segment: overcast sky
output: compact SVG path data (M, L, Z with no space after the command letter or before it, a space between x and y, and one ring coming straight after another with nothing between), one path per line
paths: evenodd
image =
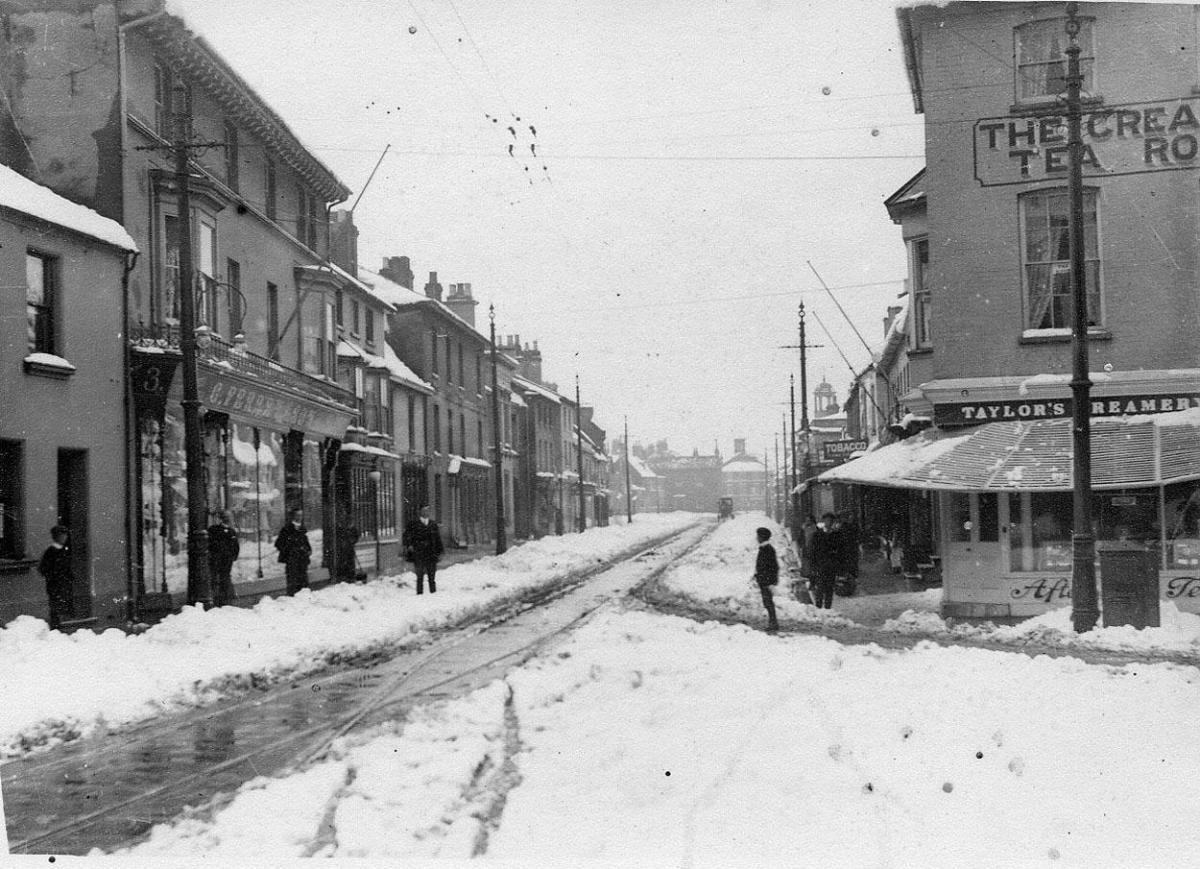
M376 270L385 255L410 255L419 287L434 269L443 284L471 282L484 332L488 303L496 305L498 332L540 342L546 376L568 393L578 372L584 403L597 406L600 424L617 436L626 413L633 441L666 438L676 451L732 451L732 438L746 437L753 452L770 451L787 407L788 375L799 371L796 344L797 306L802 299L828 327L856 367L867 354L805 263L810 259L872 344L881 341L884 309L903 291L905 249L881 202L922 166L923 133L906 81L893 4L890 0L524 0L518 3L493 0L170 0L197 32L206 37L357 195L386 144L392 148L357 208L361 262ZM810 388L825 374L843 400L851 372L811 316L809 341L827 346L810 352Z

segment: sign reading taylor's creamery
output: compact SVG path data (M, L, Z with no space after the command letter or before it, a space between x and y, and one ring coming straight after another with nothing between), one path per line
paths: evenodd
M1084 147L1082 166L1084 177L1105 177L1165 170L1200 169L1200 97L1182 97L1149 102L1092 108L1083 113L1081 130ZM1060 179L1066 181L1068 169L1066 116L1042 114L1028 117L1012 116L980 119L974 126L975 177L983 187Z
M1069 398L1046 398L953 403L934 405L934 423L941 427L978 424L997 421L1044 419L1071 417L1073 401ZM1091 417L1107 417L1177 411L1200 406L1200 393L1170 395L1131 395L1097 398L1091 399Z

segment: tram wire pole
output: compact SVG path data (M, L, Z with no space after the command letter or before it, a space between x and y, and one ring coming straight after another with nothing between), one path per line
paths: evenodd
M1095 544L1092 511L1090 413L1090 386L1088 351L1088 324L1082 174L1083 145L1081 131L1081 99L1082 77L1079 59L1081 51L1077 38L1080 28L1077 3L1069 2L1066 8L1068 18L1065 27L1070 42L1065 51L1068 59L1067 84L1069 234L1070 270L1073 306L1072 354L1073 358L1072 396L1073 466L1072 587L1072 618L1074 631L1084 633L1095 627L1099 617L1095 564Z

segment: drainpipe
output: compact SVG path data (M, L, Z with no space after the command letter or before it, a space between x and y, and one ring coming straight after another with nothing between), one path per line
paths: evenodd
M122 342L122 371L125 436L124 440L125 520L126 543L125 548L126 584L125 616L127 624L133 624L139 602L135 577L134 547L138 530L135 515L133 494L135 490L135 457L139 449L140 439L136 438L136 423L130 379L131 363L131 351L128 332L130 320L129 301L129 279L138 259L139 251L126 252L121 284L122 298L122 325L119 335Z

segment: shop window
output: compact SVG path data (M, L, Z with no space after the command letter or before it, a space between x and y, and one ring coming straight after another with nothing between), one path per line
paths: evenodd
M313 552L311 564L315 565L324 564L324 529L326 525L324 488L323 483L322 444L318 441L306 438L303 441L301 489L305 525L309 529L308 536Z
M978 542L997 542L999 538L999 514L998 503L999 499L997 493L981 493L977 496L978 502Z
M28 250L25 257L26 269L26 315L28 346L29 351L55 354L59 352L56 323L59 304L58 269L58 258L35 250Z
M1158 543L1161 537L1159 529L1159 497L1156 489L1135 491L1103 491L1094 493L1093 500L1095 507L1096 531L1098 540L1123 540Z
M23 518L23 445L20 441L0 440L0 559L18 559L25 556L25 530Z
M1009 516L1008 535L1010 551L1010 569L1015 572L1030 571L1069 571L1072 565L1071 530L1073 511L1073 495L1069 492L1023 492L1009 496Z
M1070 41L1065 29L1066 18L1058 18L1030 22L1017 27L1014 32L1016 64L1016 79L1015 96L1018 103L1051 101L1066 92L1067 57L1065 53ZM1080 18L1080 31L1076 39L1081 49L1079 61L1083 78L1082 89L1085 94L1094 94L1094 21L1090 18Z
M971 518L970 497L969 493L952 492L947 499L947 516L949 540L956 542L970 542L972 538L972 525Z
M1164 488L1164 507L1166 554L1168 568L1195 570L1200 569L1200 480L1169 485Z
M1054 188L1020 195L1024 242L1022 247L1025 284L1026 329L1070 329L1073 325L1069 233L1069 198L1065 188ZM1097 226L1097 193L1095 189L1085 189L1084 194L1085 279L1086 283L1089 326L1097 326L1102 320L1100 274Z

